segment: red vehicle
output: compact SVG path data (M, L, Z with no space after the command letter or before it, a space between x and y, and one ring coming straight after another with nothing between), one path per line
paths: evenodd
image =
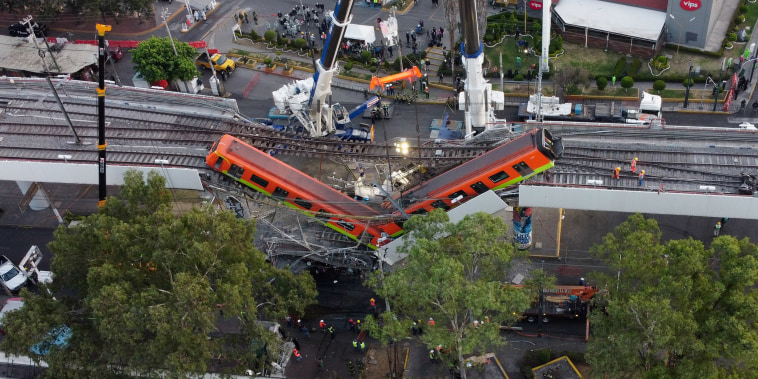
M212 168L243 184L316 218L327 226L369 247L376 248L384 241L388 242L391 235L399 235L402 231L392 224L382 229L383 224L388 224L389 220L382 221L382 213L361 203L329 186L230 135L226 135L213 145L205 162Z
M442 208L447 210L484 192L508 187L553 167L555 159L562 157L563 149L561 138L555 137L546 129L535 129L476 158L471 160L403 193L403 199L420 199L404 208L408 214L424 214L435 208Z

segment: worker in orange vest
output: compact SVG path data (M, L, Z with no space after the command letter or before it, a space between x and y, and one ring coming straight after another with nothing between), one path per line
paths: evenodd
M320 320L319 325L320 328L322 332L324 332L326 327L326 325L324 321L325 320Z
M620 179L620 174L621 168L619 167L617 167L614 171L612 178L616 179Z
M376 311L376 302L374 298L371 298L370 300L370 304L372 311Z
M435 320L434 322L433 318L429 318L428 325L431 326L435 326Z
M634 173L636 172L636 168L638 160L638 159L636 156L631 162L631 172Z
M293 353L296 358L296 361L299 362L302 360L302 357L300 353L297 348L293 348Z

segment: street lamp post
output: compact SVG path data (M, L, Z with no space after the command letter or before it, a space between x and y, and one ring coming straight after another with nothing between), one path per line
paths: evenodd
M676 58L678 62L679 59L679 47L681 43L682 36L684 33L683 25L677 20L673 14L669 14L670 18L678 25L680 29L676 53ZM689 21L690 22L694 21L696 17L692 17Z

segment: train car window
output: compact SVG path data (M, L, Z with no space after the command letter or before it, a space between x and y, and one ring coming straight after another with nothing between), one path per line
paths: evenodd
M496 183L506 179L510 177L509 176L505 171L501 171L497 173L488 177L494 183Z
M534 173L534 171L525 163L527 162L522 161L517 164L512 166L522 177L526 177Z
M450 199L454 199L460 197L466 197L467 195L466 191L460 190L453 193L448 196Z
M305 209L311 209L312 205L312 203L300 198L296 198L294 201L297 205Z
M330 217L326 211L322 209L319 209L319 210L314 216L316 219L322 222L326 222L329 221Z
M268 187L269 183L268 181L254 174L252 174L250 180L254 183L264 188Z
M215 163L214 162L214 166L216 169L220 169L222 164L224 160L221 156L217 156L217 159Z
M422 215L428 213L428 211L424 208L420 208L412 212L411 213L411 214Z
M437 200L430 205L435 208L441 208L445 210L449 210L451 208L445 202L441 200Z
M282 201L286 199L289 194L289 192L279 187L275 187L277 188L273 191L272 196L273 197L278 200Z
M237 179L240 179L244 172L243 168L234 164L233 163L229 169L228 168L227 174Z
M483 182L479 181L471 185L471 188L475 190L478 194L481 194L489 190L489 189Z
M341 220L337 222L338 225L346 230L351 231L352 231L355 229L355 225L344 220Z

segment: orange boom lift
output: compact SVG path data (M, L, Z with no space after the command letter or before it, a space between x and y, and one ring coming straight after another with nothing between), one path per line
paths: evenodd
M412 83L414 77L419 78L423 76L417 66L413 66L413 67L400 73L380 78L381 77L374 76L371 81L370 85L370 89L373 90L377 85L383 88L385 84L390 83L401 80L407 80Z

